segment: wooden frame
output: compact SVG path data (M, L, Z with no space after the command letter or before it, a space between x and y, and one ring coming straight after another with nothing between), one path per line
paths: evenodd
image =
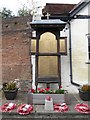
M60 73L61 67L61 59L60 46L59 42L60 36L60 31L61 31L65 28L66 22L62 21L58 19L59 20L55 19L57 20L52 20L46 19L48 20L43 20L37 21L39 20L35 21L32 21L30 24L32 28L32 29L36 31L36 46L35 61L35 65L36 69L35 70L35 81L36 89L37 91L37 87L38 83L44 82L42 83L47 83L47 87L50 83L56 83L54 82L58 83L59 87L61 84L61 71ZM57 77L46 77L42 78L41 76L41 79L38 75L38 62L39 56L57 56L58 60L57 58L58 67L57 70L58 68L58 73ZM40 36L44 33L46 32L50 32L56 36L57 44L57 52L55 53L40 53L39 50L39 42Z
M53 83L58 83L59 87L61 84L61 71L60 73L61 67L61 57L60 50L59 37L60 39L59 35L60 37L59 31L53 31L57 34L55 34L57 41L57 53L40 53L39 50L39 39L42 34L43 34L42 31L38 31L40 32L35 32L37 33L37 37L35 38L37 38L36 43L36 55L35 53L36 58L36 62L34 63L36 63L35 76L35 81L36 89L37 91L37 87L38 83L46 83L48 87L48 84ZM58 76L56 77L39 77L38 74L38 60L39 56L57 56L58 70Z
M67 42L67 37L60 37L59 32L58 33L55 28L54 35L55 33L55 35L57 39L57 52L55 53L40 53L39 50L39 44L40 36L44 33L41 31L37 32L37 34L36 38L34 37L33 39L36 39L36 52L31 52L32 55L35 55L36 60L35 65L36 63L35 76L35 81L36 89L37 91L37 87L38 83L46 83L48 87L48 84L53 83L58 83L59 87L61 84L61 71L60 73L61 67L61 55L67 55ZM38 75L38 60L39 56L57 56L58 58L58 77L49 77L47 78L48 77L45 78L41 77L43 78L39 78ZM60 52L60 39L64 39L65 41L65 49L66 51L64 52ZM56 32L56 35L55 32L55 31L56 31Z

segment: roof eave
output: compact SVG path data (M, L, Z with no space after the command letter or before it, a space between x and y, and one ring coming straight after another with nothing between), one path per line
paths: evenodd
M34 29L42 28L40 29L47 28L45 29L50 28L56 29L57 27L60 31L61 30L65 27L66 24L67 23L60 20L53 20L55 21L51 20L39 20L41 21L36 21L30 22L31 27Z
M90 2L90 0L87 1L86 3L85 1L80 3L77 5L76 6L76 7L69 12L70 19L71 18L72 18L82 9Z

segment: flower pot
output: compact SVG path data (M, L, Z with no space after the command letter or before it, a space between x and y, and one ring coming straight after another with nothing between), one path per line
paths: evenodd
M61 103L65 102L69 104L71 103L69 103L70 101L70 97L68 97L68 94L42 94L38 93L40 94L36 93L37 94L29 92L28 91L27 99L27 103L30 104L45 104L45 98L48 96L50 96L53 100L54 105L56 103Z
M14 100L15 99L17 95L18 89L14 89L16 90L8 90L10 91L6 90L3 90L5 96L7 100Z
M79 90L79 95L82 100L86 101L90 101L90 91L82 91L80 88Z

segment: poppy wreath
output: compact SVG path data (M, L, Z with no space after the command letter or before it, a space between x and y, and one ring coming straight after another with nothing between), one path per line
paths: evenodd
M28 104L23 104L19 106L17 110L17 113L21 115L25 115L30 114L33 110L33 106Z
M82 104L76 104L75 106L75 110L81 113L83 113L90 114L90 106L86 105L88 104L80 103Z
M2 106L1 107L1 111L4 112L10 112L18 107L17 106L15 103L6 103Z
M67 103L61 103L59 104L54 104L54 111L61 112L66 112L70 109L69 108L66 104Z

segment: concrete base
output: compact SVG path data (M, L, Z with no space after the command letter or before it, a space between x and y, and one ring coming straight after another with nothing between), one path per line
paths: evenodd
M58 103L63 102L61 103L66 102L66 103L71 100L68 100L69 98L67 94L35 94L28 92L27 99L27 103L30 104L45 104L45 98L48 96L50 96L53 100L54 103Z

